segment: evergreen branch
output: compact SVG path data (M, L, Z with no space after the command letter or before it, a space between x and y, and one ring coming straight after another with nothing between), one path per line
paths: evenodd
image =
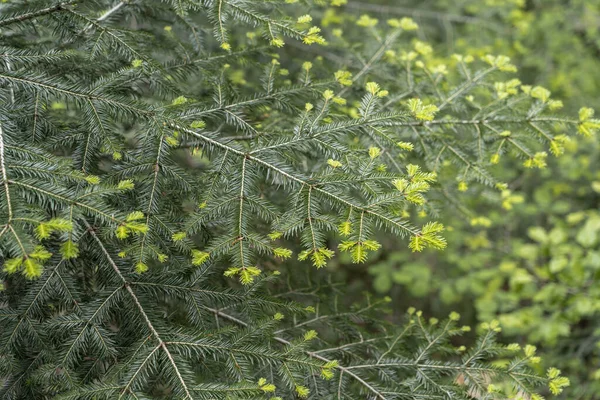
M238 230L238 241L240 249L240 257L241 267L245 268L244 246L243 245L244 238L243 221L243 211L245 196L244 188L245 184L246 172L246 162L247 158L244 157L242 163L241 179L239 199L239 207Z
M57 271L62 262L60 262L46 278L44 282L36 293L27 307L24 312L20 313L19 320L6 341L4 348L4 351L6 351L16 333L17 333L18 329L23 322L27 318L29 313L36 302L41 295L43 291L50 282L52 278Z
M227 104L220 104L215 107L213 107L195 112L185 114L186 117L199 117L211 114L220 111L228 111L249 106L261 104L263 101L276 99L279 97L295 95L308 91L314 92L321 87L328 87L333 84L333 81L321 81L312 83L310 86L293 86L277 90L247 99L234 102Z
M2 183L4 187L7 205L8 215L7 225L10 224L13 217L12 205L8 183L9 183L6 172L4 140L4 136L2 128L2 124L0 122L0 166L2 179Z
M96 22L101 22L107 19L108 18L117 11L123 6L127 4L127 1L119 1L118 3L103 14L98 18L97 17Z
M65 354L60 363L61 365L65 365L68 358L71 353L75 348L76 344L77 344L84 334L87 328L92 324L95 317L108 303L112 298L114 296L123 288L118 287L112 291L97 308L94 312L86 322L81 330L77 335L65 353Z
M497 70L497 67L494 66L480 72L470 79L466 81L453 91L453 93L442 102L438 107L439 110L441 110L449 104L451 104L453 100L475 86L478 82L484 78L489 74Z
M241 56L251 54L259 53L270 48L270 46L258 46L256 47L248 48L223 54L216 55L203 58L188 60L178 63L167 64L164 68L167 71L174 69L182 68L188 66L198 64L211 64L215 61L229 59L235 59Z
M265 24L271 29L271 26L275 26L284 32L291 36L298 38L304 38L307 36L306 34L278 21L262 15L252 12L252 10L245 8L239 6L233 2L225 0L219 0L219 10L223 2L236 11L242 15L244 15L255 21L259 21ZM274 39L274 36L271 32L271 38Z
M152 64L151 60L147 56L143 55L133 48L117 35L108 28L100 25L101 19L94 20L89 18L84 15L77 12L70 8L66 10L73 15L85 21L90 25L101 31L103 34L105 33L135 56L147 61ZM91 29L86 27L84 31Z
M353 203L337 195L289 173L278 167L253 155L254 151L248 154L229 146L223 144L216 140L207 137L199 133L176 124L172 122L171 126L176 129L185 132L213 145L231 153L252 161L277 173L303 186L309 187L325 196L330 198L341 204L373 216L385 222L413 235L418 235L419 232L395 221L390 218L372 210Z
M5 80L32 86L70 96L84 100L94 100L139 114L147 116L152 114L150 111L141 109L122 102L90 93L85 93L63 88L33 79L19 77L12 75L0 74L0 79L5 79Z
M149 319L139 300L132 289L129 283L122 274L120 270L112 258L110 254L89 223L85 219L84 222L90 234L96 242L109 263L121 281L128 294L129 294L144 320L148 328L151 332L158 344L157 348L161 348L165 353L176 374L179 381L188 399L193 400L193 398L169 350L157 331Z
M159 143L155 161L153 164L153 177L149 200L146 209L146 226L149 226L150 221L150 217L154 214L153 210L154 198L156 192L161 165L160 160L164 143L164 134L161 133L161 135L159 139ZM144 232L140 247L140 258L139 262L143 262L144 248L146 241L148 237L148 232Z
M336 367L341 373L345 373L354 379L368 390L379 399L383 400L388 399L383 394L362 378L344 366L338 365ZM218 316L235 323L236 324L244 327L248 327L247 323L230 315L218 310L206 307L209 310ZM306 351L305 354L312 358L316 359L325 363L329 363L333 361L314 352ZM278 336L274 336L272 339L284 345L288 346L292 344L291 342Z
M327 319L336 318L341 318L355 316L364 314L372 310L380 304L379 302L372 302L366 306L359 309L351 312L321 315L303 322L299 323L293 325L292 328L296 329L305 326L313 324L317 322L322 322ZM274 332L279 335L288 329L283 329Z
M417 229L408 222L414 214L436 216L438 202L471 214L473 226L487 223L465 205L479 204L466 193L459 199L448 185L456 177L461 179L455 191L468 192L467 181L495 182L488 168L503 156L527 157L524 167L544 167L547 145L555 155L566 150L566 128L590 136L600 124L588 108L574 118L552 115L562 105L543 87L528 87L516 80L495 83L491 72L517 69L506 56L487 55L480 61L456 54L450 62L433 54L435 46L410 18L391 19L385 24L367 15L352 16L358 9L438 19L451 31L453 23L474 23L474 19L450 13L356 3L332 13L316 7L309 15L286 15L282 1L238 0L166 0L161 3L100 0L83 4L67 0L16 1L0 6L4 71L0 71L0 97L6 104L0 128L0 215L1 290L0 323L6 323L0 360L2 396L9 398L119 399L171 397L190 399L326 397L378 399L518 396L535 398L534 389L551 381L551 391L562 390L566 378L528 368L532 348L498 345L491 330L469 346L471 339L451 340L467 330L456 327L456 314L440 324L409 311L406 324L396 327L397 317L386 314L388 298L347 309L357 295L341 291L348 283L322 279L323 272L298 271L295 259L323 267L334 254L333 232L345 237L337 248L358 263L380 248L375 230L409 237L412 251L445 247L442 223L432 221ZM313 52L302 43L325 42L311 19L338 21L328 44ZM498 184L503 208L519 198ZM504 352L515 352L508 366L493 363ZM421 40L397 41L415 30ZM234 273L240 276L241 288L228 279ZM288 281L282 280L269 271L282 270ZM507 393L491 394L494 382ZM428 189L444 196L425 197ZM211 31L217 40L202 40Z
M42 9L25 13L21 15L0 20L0 27L12 24L18 22L22 22L31 19L51 14L55 12L67 10L69 5L75 4L78 0L74 0L61 3L57 3L56 5L52 6Z
M9 180L8 182L31 190L39 193L43 195L49 196L61 201L75 205L93 212L109 220L116 222L122 222L113 216L101 210L94 206L70 199L59 194L51 192L47 190L42 189L23 182L13 181L15 180Z
M395 41L402 33L402 29L396 29L390 34L388 36L385 40L359 72L352 78L352 82L356 82L374 66L377 61L382 57L385 52ZM338 96L341 96L349 90L348 86L338 93Z
M326 126L320 130L309 136L301 137L297 137L282 143L274 144L269 146L261 147L251 151L250 154L254 154L266 151L274 150L283 147L292 147L297 144L304 142L308 140L312 140L324 135L341 131L349 130L355 128L370 127L379 123L387 123L390 125L402 127L403 126L410 126L410 124L399 122L393 122L405 117L405 114L399 113L393 113L389 114L383 114L370 119L362 118L345 123L336 124L332 127Z

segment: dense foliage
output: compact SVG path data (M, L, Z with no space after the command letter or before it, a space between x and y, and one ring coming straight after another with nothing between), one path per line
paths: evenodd
M502 330L496 316L512 335L526 317L541 320L552 306L559 324L575 324L596 310L596 304L582 304L589 297L597 258L586 250L597 242L598 221L582 211L563 221L551 220L525 229L536 244L511 244L508 255L492 249L483 233L465 237L466 224L486 227L504 215L483 215L480 209L516 209L526 198L511 181L525 176L523 170L544 169L572 147L572 136L591 137L600 124L589 107L561 114L563 103L542 85L521 83L515 60L482 47L445 51L427 42L427 32L437 32L435 24L422 26L408 17L389 18L365 13L361 4L335 0L326 5L278 1L222 0L220 1L11 1L1 5L0 136L1 203L0 254L3 262L0 357L1 394L8 399L216 398L533 399L562 392L569 382L556 368L544 368L534 346L523 343L498 344L494 338ZM340 265L338 252L357 265L399 238L407 238L398 260L419 260L394 272L388 263L373 267L377 291L388 292L391 279L425 295L439 289L443 303L455 303L463 293L478 299L477 310L482 320L473 339L455 311L441 322L411 308L404 314L395 298L347 295L334 272ZM464 5L466 12L502 21L503 7ZM551 334L532 328L528 339L552 344L567 331L549 327ZM430 285L423 275L432 259L452 265ZM549 273L577 285L557 302ZM506 276L510 290L488 290L501 287ZM565 306L576 310L562 321ZM449 239L454 247L437 255ZM488 267L498 259L498 271ZM469 269L467 277L455 271Z
M528 340L536 344L550 364L557 361L574 383L563 398L594 399L599 391L597 310L599 297L595 286L597 249L598 155L597 138L573 138L566 146L566 153L542 171L526 172L513 167L497 171L523 201L510 209L502 208L501 199L477 190L464 192L461 213L450 212L439 217L453 229L446 234L449 244L447 251L431 254L425 259L399 251L381 255L369 270L374 278L373 287L382 293L391 293L395 301L420 305L431 313L443 313L445 309L458 310L471 321L499 318L503 327L504 340ZM596 84L599 62L597 55L597 19L600 3L592 1L572 1L490 2L464 1L425 10L415 3L415 8L368 7L374 15L395 14L410 15L425 22L428 37L439 51L465 51L475 55L497 50L510 55L520 67L520 77L525 83L546 85L563 100L566 109L598 104Z

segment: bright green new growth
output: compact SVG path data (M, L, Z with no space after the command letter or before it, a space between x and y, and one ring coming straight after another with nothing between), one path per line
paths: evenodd
M442 224L428 217L436 212L428 193L454 192L456 178L463 193L471 184L498 185L508 207L519 199L494 179L493 166L503 154L522 159L525 167L546 167L546 148L559 155L570 126L589 136L600 125L585 108L577 120L553 114L559 108L545 88L528 88L509 78L516 68L506 56L440 58L429 44L415 39L416 22L405 18L383 24L369 15L319 8L309 17L297 6L261 1L57 2L43 1L2 4L0 21L3 68L0 72L0 165L2 184L0 203L0 245L7 307L2 309L1 392L6 398L109 399L161 398L206 399L346 397L380 399L534 396L541 386L557 394L569 383L554 370L543 376L531 368L538 360L528 347L502 366L491 362L508 350L493 340L500 329L495 321L481 327L479 340L471 347L455 346L451 339L469 331L456 325L457 314L444 321L424 320L420 312L411 313L399 327L381 317L389 301L367 298L364 304L343 312L337 288L317 281L320 275L297 279L287 270L288 286L282 287L276 260L295 258L306 262L296 268L326 267L338 248L358 264L379 248L376 231L408 238L409 248L415 252L446 247ZM327 59L345 53L351 58L337 66L304 52L308 45L322 45ZM326 27L336 15L348 18L347 35ZM326 332L327 341L318 339L317 330ZM361 44L349 51L348 42Z

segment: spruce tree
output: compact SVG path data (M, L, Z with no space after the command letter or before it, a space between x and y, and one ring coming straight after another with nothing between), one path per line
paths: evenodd
M390 317L390 300L365 296L363 303L348 305L339 283L329 278L325 268L338 252L346 252L359 264L380 247L376 236L381 231L404 239L409 251L440 250L446 246L442 224L434 218L439 207L461 207L460 194L474 184L496 188L508 205L518 198L494 177L494 165L516 159L529 168L544 168L549 152L559 156L570 133L587 134L600 127L590 108L573 117L556 114L562 105L546 88L525 86L513 75L518 69L503 55L437 57L429 44L417 38L418 25L408 17L383 21L342 7L346 1L315 2L241 0L97 1L14 0L0 5L0 171L0 255L2 259L0 392L5 399L294 399L489 399L504 398L541 399L541 393L559 394L569 381L557 370L539 371L534 346L500 345L494 339L501 329L495 320L478 327L478 339L467 347L455 337L470 331L455 312L441 322L411 309L401 318Z

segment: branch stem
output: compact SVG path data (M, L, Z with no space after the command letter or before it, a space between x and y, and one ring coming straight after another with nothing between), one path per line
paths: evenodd
M73 0L67 2L59 3L53 6L23 14L12 18L8 18L4 20L0 20L0 27L12 24L13 23L22 22L27 20L54 13L60 11L65 10L68 5L74 4L77 0Z
M170 362L180 383L186 394L187 399L194 400L176 364L172 355L166 345L153 325L130 285L123 275L108 251L89 223L85 220L83 221L91 235L97 243L109 263L117 275L123 283L126 290L134 302L150 331L158 343L158 347L162 348Z
M345 373L347 374L361 384L380 400L386 400L386 397L379 391L359 376L344 366L339 365L336 367L341 373ZM212 312L216 315L247 328L247 323L235 317L212 308L204 307L206 309ZM326 363L331 362L331 360L316 353L317 352L306 351L305 353L310 357ZM274 340L284 345L291 345L291 342L275 335Z

